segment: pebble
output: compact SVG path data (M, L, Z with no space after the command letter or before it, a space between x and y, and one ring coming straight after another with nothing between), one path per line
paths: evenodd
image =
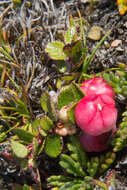
M116 47L121 44L122 44L122 41L118 39L114 40L111 44L111 47Z
M110 48L110 45L108 41L104 41L104 45L106 48Z
M119 46L115 49L118 51L123 52L125 50L123 49Z
M127 21L126 21L123 26L127 28Z

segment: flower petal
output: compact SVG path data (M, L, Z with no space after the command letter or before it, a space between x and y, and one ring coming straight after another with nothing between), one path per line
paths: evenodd
M117 116L117 111L115 107L115 103L113 99L106 95L95 95L97 96L84 97L78 104L75 109L75 117L77 125L87 134L94 136L97 136L102 134L111 130L115 131L115 128ZM106 100L109 101L107 104Z
M111 136L111 132L110 132L97 136L93 136L83 133L80 137L80 142L83 147L85 151L90 152L99 152L103 151L107 149L109 145L109 137Z
M96 109L96 108L92 102L90 100L92 99L88 97L84 97L78 104L75 109L75 116L77 124L81 129L87 131L85 130L89 130L86 128L90 128L89 127L88 123L93 119L95 115L97 110Z
M95 95L104 94L105 94L111 97L112 98L114 98L115 95L111 86L107 84L107 83L103 78L99 77L95 77L95 78L90 79L83 82L81 86L80 86L83 91L84 91L87 96Z
M108 106L104 106L103 108L102 115L104 123L104 132L108 131L114 128L115 125L114 124L116 123L117 117L117 110L115 108Z

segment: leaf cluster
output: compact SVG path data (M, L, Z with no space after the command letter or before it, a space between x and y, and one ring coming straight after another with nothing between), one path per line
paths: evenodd
M46 113L46 115L43 115L41 119L40 117L40 124L41 130L45 131L46 133L49 131L53 130L53 129L59 121L59 117L58 113L61 108L68 105L71 105L68 110L67 115L69 124L70 123L75 123L74 112L74 108L76 104L77 101L84 97L84 93L82 92L77 84L73 83L72 84L65 86L61 88L58 94L57 101L58 102L54 103L52 98L47 91L42 94L41 100L41 104L43 109ZM45 150L48 155L51 156L55 157L59 155L61 151L62 147L61 137L62 136L49 134L47 138L46 139L45 146ZM54 145L54 149L52 149L52 145ZM55 140L56 138L56 142Z
M102 75L105 80L113 87L114 91L118 97L118 100L122 102L120 103L126 104L127 92L127 78L126 65L122 64L120 64L114 73L113 71L108 72L104 72ZM119 151L126 145L127 141L127 128L126 130L127 122L127 112L125 107L125 111L122 114L122 120L119 126L117 131L116 132L114 139L112 140L113 150L114 152L118 152Z
M69 149L69 154L61 154L59 163L64 170L65 171L66 171L65 175L54 176L48 177L48 181L50 185L56 187L51 189L53 189L66 190L64 189L75 190L85 189L88 190L92 190L94 185L96 185L103 189L108 190L108 186L105 184L99 181L94 179L94 177L96 177L100 175L111 166L115 159L115 153L113 153L109 152L104 154L99 157L93 157L89 158L82 148L77 137L75 136L70 136L70 141L67 145L68 151Z

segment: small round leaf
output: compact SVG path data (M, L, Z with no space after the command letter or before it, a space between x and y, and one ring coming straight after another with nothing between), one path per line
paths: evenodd
M11 145L14 155L17 156L17 157L22 159L27 157L27 156L29 152L27 148L22 144L18 142L11 140Z
M50 156L53 157L57 157L61 152L62 146L61 137L55 134L51 134L53 135L49 135L46 140L45 149L45 153Z

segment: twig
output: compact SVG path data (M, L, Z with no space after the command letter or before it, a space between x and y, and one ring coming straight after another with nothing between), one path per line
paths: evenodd
M33 64L32 73L30 78L26 86L25 91L25 95L27 95L29 89L32 82L34 76L36 63L35 60L35 53L33 48L32 47L33 51Z
M44 3L44 4L46 8L48 13L50 12L47 2L44 0L41 1Z
M1 77L1 87L3 87L5 82L6 70L7 65L4 63L3 65L3 69Z
M12 7L10 4L3 12L0 16L0 19L1 21L3 17Z
M51 5L52 9L53 12L55 17L57 17L57 16L54 6L53 0L50 0Z
M12 66L17 68L20 69L20 67L14 63L8 61L2 60L0 60L0 62L5 63Z

